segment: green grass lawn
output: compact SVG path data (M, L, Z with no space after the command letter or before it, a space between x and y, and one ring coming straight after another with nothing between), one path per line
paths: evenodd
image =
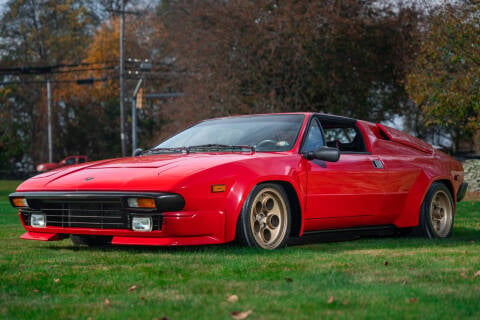
M111 247L95 249L74 247L69 240L54 242L25 241L18 239L23 231L15 211L10 206L6 197L19 183L0 181L0 319L163 319L232 319L232 312L252 311L247 319L308 319L341 318L449 319L480 319L480 202L463 202L459 204L453 236L449 240L435 241L413 238L365 238L353 241L309 243L291 246L283 250L269 252L231 246L186 247L173 248ZM233 295L238 296L238 301L227 301Z

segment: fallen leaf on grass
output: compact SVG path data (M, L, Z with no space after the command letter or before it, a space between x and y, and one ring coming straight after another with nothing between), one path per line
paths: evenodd
M237 302L239 298L238 297L237 295L230 295L227 299L227 301L233 303Z
M37 289L33 289L33 293L38 293L41 292Z
M245 319L254 311L250 310L249 310L247 311L240 312L236 311L232 311L230 314L233 319L237 320L241 320Z
M462 278L468 279L468 277L465 272L461 272L460 275Z
M401 284L404 285L408 284L407 283L407 280L402 280Z
M475 277L479 277L480 275L480 270L478 271L476 271L473 276Z
M335 300L334 296L330 296L327 301L327 304L333 304L331 303L335 302Z
M111 303L110 299L106 298L104 302L104 303L106 306L110 306L111 304Z
M129 287L128 290L130 292L132 292L136 290L137 288L137 286L135 285L133 285Z
M410 298L409 301L409 303L415 303L419 300L418 299L414 297L415 298Z
M54 278L53 282L54 280L54 283L59 283L60 281L60 279L58 278Z

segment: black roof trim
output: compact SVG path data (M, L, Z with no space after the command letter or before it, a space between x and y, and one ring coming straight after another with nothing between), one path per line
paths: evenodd
M354 125L357 121L356 119L340 116L339 116L328 114L317 113L313 115L317 116L320 120L333 121L334 121L338 123L342 123L352 125Z

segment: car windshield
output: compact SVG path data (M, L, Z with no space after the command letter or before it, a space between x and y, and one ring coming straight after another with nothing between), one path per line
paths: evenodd
M160 152L168 150L186 150L187 152L214 151L239 151L247 149L252 149L256 151L286 151L291 149L295 143L304 119L304 115L294 114L278 115L245 116L237 117L206 120L183 131L163 142L150 151L158 150Z

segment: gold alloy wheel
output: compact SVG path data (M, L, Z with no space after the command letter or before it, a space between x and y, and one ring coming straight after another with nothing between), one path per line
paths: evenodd
M449 234L452 226L453 218L453 209L452 204L448 195L444 190L439 190L433 195L432 200L430 206L430 217L431 225L436 234L440 237L447 237Z
M286 235L288 220L287 207L283 198L279 192L272 188L265 188L258 193L252 203L250 211L250 226L255 240L260 247L267 249L273 249L279 246L282 242Z

